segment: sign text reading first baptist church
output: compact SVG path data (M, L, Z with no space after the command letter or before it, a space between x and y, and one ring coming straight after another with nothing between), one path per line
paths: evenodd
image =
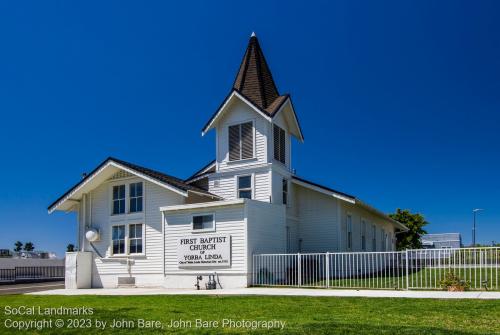
M179 267L196 267L200 266L209 267L225 267L230 266L230 249L231 243L229 235L206 235L194 236L192 235L179 238L178 240L177 253L178 263Z

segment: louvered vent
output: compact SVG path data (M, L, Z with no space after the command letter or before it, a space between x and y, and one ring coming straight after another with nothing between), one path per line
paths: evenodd
M125 178L130 177L133 175L125 171L121 170L117 172L110 178L109 179L111 180Z
M285 155L286 151L286 137L285 132L283 129L276 125L274 125L274 158L278 161L283 162L281 163L285 164L285 159L286 159Z
M248 159L253 157L253 129L252 122L248 122L248 123L241 124L241 133L242 153L241 158L244 159Z
M240 127L239 125L229 126L229 160L232 161L239 160L240 158Z
M253 122L248 122L242 124L230 126L229 129L229 160L232 161L253 158L254 155L253 150L254 139L253 138Z

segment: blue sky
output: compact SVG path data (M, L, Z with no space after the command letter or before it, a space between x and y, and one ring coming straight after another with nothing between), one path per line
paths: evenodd
M79 2L51 1L23 2L0 2L0 138L2 146L0 209L0 248L11 248L16 240L33 241L38 248L63 253L67 244L76 240L75 216L66 213L47 214L45 207L109 155L185 178L215 157L214 133L202 138L199 131L229 91L251 32L256 31L280 91L291 93L305 136L305 144L294 143L293 164L299 175L357 196L387 213L403 207L424 214L430 223L428 232L462 232L466 244L470 242L473 207L485 208L478 220L478 242L500 241L500 138L500 38L499 3L483 1L323 1L280 2L272 1L136 2L119 1Z

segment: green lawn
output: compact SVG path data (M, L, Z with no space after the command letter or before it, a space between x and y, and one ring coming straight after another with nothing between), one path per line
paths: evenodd
M110 325L114 319L136 320L141 319L156 320L166 325L172 320L192 321L192 328L172 329L168 328L152 330L139 329L139 333L195 333L210 334L251 332L256 334L269 333L264 328L255 330L217 327L202 329L195 327L195 319L201 319L209 321L228 319L239 320L278 320L286 322L284 330L272 329L270 333L291 334L493 334L500 334L500 301L412 299L311 297L229 296L134 296L127 297L103 296L17 296L0 296L0 334L19 334L20 332L4 328L6 320L19 320L64 319L67 325L70 319L91 319L92 327L86 331L74 329L59 329L54 327L40 331L21 332L23 333L57 334L62 333L97 333L94 325L96 320L105 321ZM13 307L22 305L45 308L62 306L71 307L86 306L94 309L94 315L77 317L11 316L5 315L7 306ZM104 333L127 333L138 332L138 328L117 330L107 327Z

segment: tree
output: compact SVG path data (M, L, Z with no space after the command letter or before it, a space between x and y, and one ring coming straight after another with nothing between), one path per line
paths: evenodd
M15 246L14 250L15 252L19 252L21 251L23 247L23 243L19 241L17 241L16 243L15 241Z
M74 252L75 246L72 244L68 244L67 247L67 252Z
M405 225L409 230L406 232L401 232L396 235L397 239L396 246L397 250L412 249L417 249L423 247L420 239L422 235L427 234L427 232L422 228L429 223L424 218L420 213L413 214L408 210L402 210L398 208L394 214L388 215L393 219Z
M35 248L33 243L31 242L26 242L24 246L24 250L30 252L34 250Z

